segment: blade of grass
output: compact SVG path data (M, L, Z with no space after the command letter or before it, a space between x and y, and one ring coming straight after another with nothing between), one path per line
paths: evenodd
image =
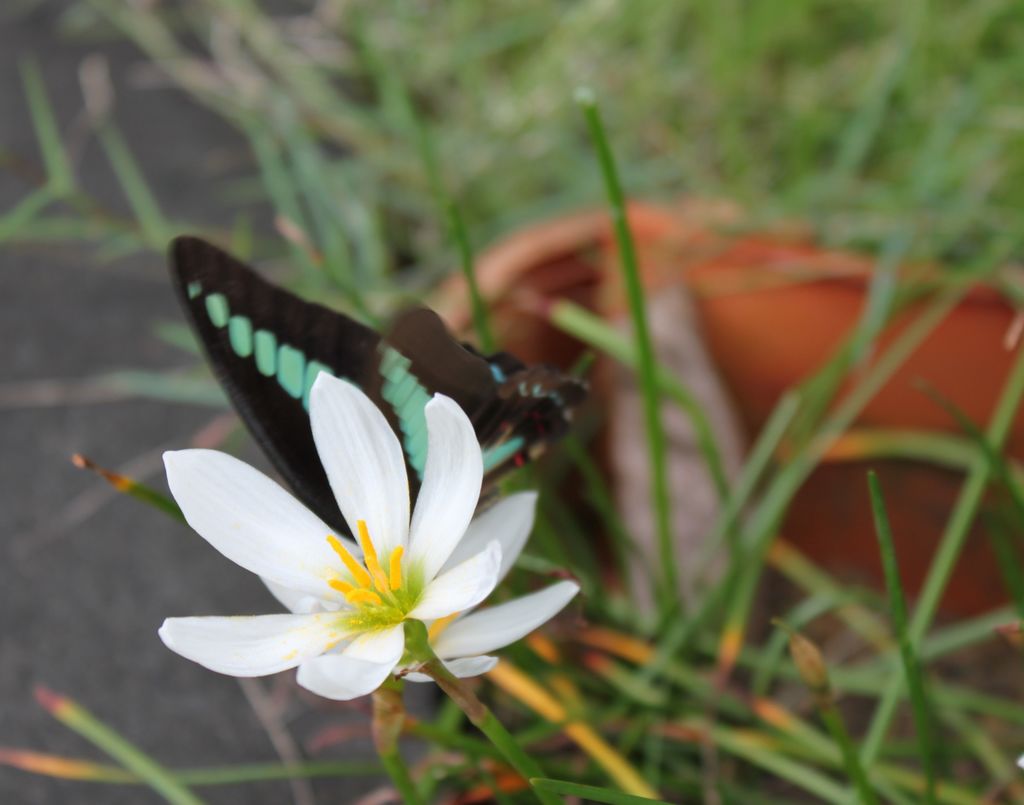
M550 321L555 326L639 373L638 353L634 343L600 318L572 302L560 301L554 304L549 315ZM699 449L706 464L720 500L726 499L729 486L711 425L698 400L682 382L663 366L656 365L656 381L661 393L677 405L687 416L693 426Z
M366 59L382 90L382 95L389 110L406 133L413 138L438 212L458 253L460 265L469 293L472 319L481 350L485 352L494 352L496 342L490 322L489 315L477 282L474 257L467 227L462 212L450 193L443 178L440 164L428 125L419 114L407 90L404 82L393 68L379 56L364 28L357 26Z
M15 237L24 237L26 227L33 222L46 207L57 198L57 194L50 183L33 191L23 198L0 217L0 244Z
M118 491L129 495L161 511L182 523L186 521L180 508L174 500L150 487L125 475L114 472L99 465L83 455L77 453L72 455L71 460L76 467L93 471L103 478Z
M1022 572L1019 553L1010 537L1012 530L1010 526L1003 522L1004 518L993 515L985 518L987 529L996 559L1006 588L1015 606L1018 616L1024 617L1024 572Z
M181 785L196 786L211 786L305 778L345 777L358 775L375 776L384 772L380 764L373 762L349 761L316 761L293 765L258 763L219 767L167 769L167 773ZM131 770L113 765L19 749L0 749L0 764L45 776L99 783L148 785L146 778Z
M142 779L157 793L173 805L202 805L202 801L184 785L175 779L169 771L68 697L53 692L43 687L37 687L35 693L37 701L57 720L84 737Z
M319 250L323 255L324 271L346 294L357 309L365 315L366 303L354 276L352 262L342 225L337 211L338 203L328 183L332 174L327 165L319 145L311 136L290 105L284 104L278 115L279 123L292 168L287 172L294 176L294 193L301 193L305 198L315 232Z
M871 504L889 599L890 611L894 630L897 638L913 716L927 782L925 802L935 804L936 766L934 725L931 717L922 669L907 630L908 623L906 606L892 532L881 487L875 472L868 472L868 484Z
M657 365L646 316L644 295L635 248L626 213L625 200L614 159L605 131L595 96L589 89L579 89L576 94L576 102L580 106L597 155L610 207L629 307L637 359L651 472L651 491L656 525L655 529L663 578L660 588L659 602L663 617L682 610L683 602L679 582L671 524L671 508L668 486L666 438L660 411L660 398L657 380Z
M983 454L974 461L941 538L918 599L917 605L908 625L907 634L912 646L916 647L922 640L938 608L939 602L954 568L990 477L990 464ZM1024 392L1024 349L1019 349L985 433L986 439L994 448L1000 447L1007 437ZM894 677L887 686L878 704L862 748L862 761L869 766L878 755L896 709L902 687L900 677Z
M98 138L117 177L127 200L140 226L148 246L156 250L162 251L170 240L172 228L163 215L156 200L143 174L122 135L110 120L100 123L97 128Z
M829 416L817 435L782 468L762 498L745 532L742 553L735 557L723 582L709 592L700 608L691 619L682 621L664 636L658 658L647 669L653 673L659 665L687 644L714 612L724 606L734 606L732 594L740 585L740 577L744 575L759 576L763 565L763 559L776 533L776 529L794 495L836 437L850 425L856 416L898 368L948 314L965 291L962 287L955 285L941 294L904 328L889 347ZM726 616L733 621L745 623L750 610L745 610L741 616Z
M697 561L698 568L695 577L700 578L707 572L708 566L725 537L730 537L730 550L736 550L738 546L734 543L737 521L745 505L750 498L774 455L785 432L799 408L800 398L798 392L790 391L781 397L758 435L714 525L713 529L701 546Z
M545 778L535 778L530 781L535 788L556 794L577 797L583 800L611 805L671 805L664 800L652 798L635 796L596 786L586 785L568 781Z
M562 730L614 780L624 791L639 796L657 798L657 792L653 791L636 769L586 723L572 719L564 706L542 686L506 660L502 660L487 674L487 678L503 690L552 723L561 725Z
M793 583L806 592L827 597L838 610L837 615L853 630L880 649L889 649L892 644L891 634L885 624L866 606L858 599L855 593L813 562L782 536L773 542L766 559L770 565Z
M23 59L20 64L24 92L29 106L29 110L44 162L50 188L55 197L70 194L75 187L74 176L59 131L55 116L51 105L37 63L32 59Z
M853 428L834 442L822 459L827 462L862 461L878 458L904 458L930 463L940 467L964 471L969 469L977 454L977 447L970 439L947 433L904 429L872 428ZM1024 471L1018 462L1013 461L1006 457L1001 457L1018 486L1024 484Z
M309 231L308 223L302 209L298 193L293 185L291 175L284 163L278 146L261 121L246 115L240 115L237 120L248 139L259 166L263 186L277 214L291 223L304 233ZM296 259L307 277L316 277L318 270L307 250L299 247L290 237L288 241L291 253Z

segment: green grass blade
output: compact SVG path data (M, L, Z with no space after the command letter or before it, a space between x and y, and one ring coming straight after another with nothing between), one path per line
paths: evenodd
M1011 535L1014 531L997 512L985 518L986 527L1004 583L1019 616L1024 618L1024 572L1022 572L1020 556Z
M154 196L143 174L122 135L112 122L106 120L97 129L98 138L117 177L127 200L138 222L147 243L153 249L163 251L170 239L173 229L164 217Z
M627 337L618 332L604 320L572 302L560 301L552 307L549 316L552 324L595 349L604 353L639 373L639 360L636 345ZM727 497L729 486L712 427L698 399L673 373L659 364L656 368L656 380L661 393L680 408L688 417L693 428L700 452L706 464L717 494L722 501Z
M55 116L47 95L44 83L37 64L33 59L25 59L20 64L24 91L28 102L30 114L42 154L48 178L49 185L56 196L65 195L71 192L75 185L74 176L59 131Z
M57 196L52 184L48 184L35 190L21 200L12 208L0 216L0 243L20 236L24 233L25 229Z
M76 453L71 457L72 464L81 469L87 469L98 474L119 492L126 494L148 505L161 511L179 522L184 523L185 518L179 506L173 499L142 483L130 477L104 468L85 456Z
M438 212L458 253L460 266L469 292L472 319L481 350L485 352L494 352L496 344L487 308L477 282L474 257L467 227L460 208L449 192L443 177L430 129L418 113L402 81L394 69L388 69L378 57L368 38L364 36L363 41L365 55L373 68L380 84L385 101L406 133L414 139L427 180Z
M990 478L990 464L983 455L979 455L973 463L939 543L908 626L908 636L913 646L920 643L937 611L940 600L960 554ZM985 434L987 441L995 448L1001 446L1007 437L1024 391L1024 349L1020 349L1008 376ZM900 678L894 678L885 689L869 728L868 734L862 746L862 760L867 765L877 757L895 712L902 686Z
M54 718L84 737L142 779L156 792L173 805L202 805L202 801L184 785L174 778L173 774L119 734L72 700L39 686L36 690L36 699Z
M712 530L701 546L697 561L698 570L695 577L700 578L706 571L716 551L726 537L735 538L737 521L772 459L781 440L799 407L800 397L796 391L789 391L780 398L753 445L732 490L729 494ZM729 547L734 550L738 547L733 543Z
M762 497L744 534L743 551L734 558L722 582L708 592L694 617L680 622L665 633L658 655L648 668L651 673L663 662L688 644L717 611L730 606L730 593L740 585L737 576L748 575L759 577L763 567L764 557L776 533L777 527L794 495L835 439L848 427L863 408L900 366L948 314L963 293L963 288L955 287L937 296L899 335L854 388L842 401L821 427L816 436L781 469Z
M918 658L908 634L908 620L904 593L901 580L892 532L881 487L876 474L872 471L868 473L868 484L872 510L879 544L893 626L898 642L905 677L927 782L925 801L931 805L935 804L936 768L934 724L925 689L925 680Z
M669 496L666 439L660 411L660 401L655 354L647 322L644 296L635 248L627 217L625 201L613 155L608 141L595 97L589 90L578 90L576 99L583 112L589 133L596 150L610 206L629 307L637 358L651 471L652 501L655 517L658 554L663 574L659 600L663 615L681 609L682 603L671 523L671 505Z
M374 762L350 761L314 761L290 765L275 763L256 763L217 767L166 769L167 773L182 786L212 786L306 778L324 778L358 776L380 776L383 772L381 765ZM148 785L146 778L133 771L114 765L35 752L28 750L0 749L0 765L5 765L31 773L63 779L110 784Z
M603 803L610 805L671 805L664 800L654 799L627 794L606 788L567 781L547 778L533 778L529 781L534 788L554 794L577 797L584 801Z

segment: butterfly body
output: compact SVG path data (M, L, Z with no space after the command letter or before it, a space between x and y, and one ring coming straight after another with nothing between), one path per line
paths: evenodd
M403 446L413 495L422 477L427 450L424 407L435 392L455 399L472 421L483 451L487 486L507 471L534 457L566 431L573 411L587 393L581 382L547 366L526 366L506 352L484 356L453 339L436 313L422 308L402 312L384 336L346 315L301 298L269 282L239 260L199 238L180 237L170 247L170 272L181 302L217 376L247 427L300 499L335 529L347 530L317 456L308 420L309 391L319 372L327 372L360 386L381 408Z

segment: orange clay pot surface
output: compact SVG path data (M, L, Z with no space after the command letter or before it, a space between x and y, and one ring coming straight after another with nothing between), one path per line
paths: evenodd
M723 234L723 224L735 227L738 215L727 206L686 202L676 208L632 204L629 213L647 293L685 283L693 297L708 349L735 402L749 437L759 430L782 393L810 376L826 362L860 318L874 261L860 255L823 249L804 237L781 234ZM827 462L812 474L794 500L780 532L823 566L847 576L881 584L881 570L866 489L865 470L876 467L887 498L905 584L911 592L919 590L961 484L963 474L910 460L856 460L857 446L853 435L843 441L843 463ZM477 269L481 290L492 306L504 345L524 358L568 365L582 348L546 321L547 304L564 297L611 317L622 317L625 307L609 223L605 213L582 213L523 230L482 256ZM1015 313L998 293L980 286L973 288L866 406L853 427L959 431L953 419L920 390L922 380L984 427L993 409L1014 357L1004 344ZM965 547L942 605L948 613L971 614L1005 603L1006 594L986 535L977 524ZM440 302L453 326L466 327L464 290L454 282ZM921 308L911 306L889 326L874 350L880 355ZM1006 448L1016 458L1024 454L1024 419L1017 417ZM908 266L900 271L929 273L929 266Z

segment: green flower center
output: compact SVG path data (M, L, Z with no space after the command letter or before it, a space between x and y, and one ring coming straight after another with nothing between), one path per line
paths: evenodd
M346 628L356 631L370 631L393 627L403 622L418 602L425 586L422 569L419 563L403 566L404 548L397 545L388 558L386 571L381 564L364 520L358 520L358 541L363 551L363 563L358 562L335 535L328 535L327 539L332 548L339 556L351 575L351 581L336 577L327 582L332 588L342 593L354 609L343 614Z

